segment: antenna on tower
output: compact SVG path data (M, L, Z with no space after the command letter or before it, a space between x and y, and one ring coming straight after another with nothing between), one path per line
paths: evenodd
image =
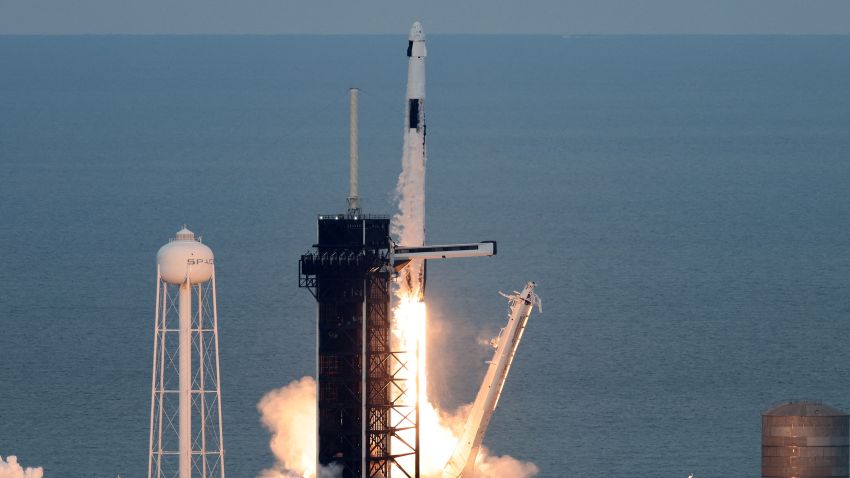
M359 195L358 194L358 173L359 163L358 140L359 131L358 128L358 98L359 88L349 88L350 112L350 140L349 144L350 148L350 189L347 203L348 215L353 216L358 216L361 212Z

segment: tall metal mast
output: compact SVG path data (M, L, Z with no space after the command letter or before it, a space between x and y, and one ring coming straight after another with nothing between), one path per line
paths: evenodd
M299 263L299 286L309 289L317 301L317 380L318 384L317 467L330 467L339 471L342 478L418 478L411 461L418 452L415 442L393 447L394 438L417 428L415 406L404 402L403 398L411 395L413 384L407 382L400 372L407 369L407 351L396 350L391 345L390 289L392 276L390 226L389 217L363 214L359 202L357 135L358 90L350 89L350 185L346 214L319 215L318 220L318 237L313 251L301 256Z
M359 88L349 88L350 107L349 156L349 170L350 182L349 195L347 199L347 204L348 214L352 216L358 216L361 212L359 197L359 153L358 142L359 130L358 121L359 111L358 100Z

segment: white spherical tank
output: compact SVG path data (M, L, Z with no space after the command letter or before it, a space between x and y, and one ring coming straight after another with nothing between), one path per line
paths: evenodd
M157 263L159 267L161 279L170 284L184 284L187 280L193 284L204 283L211 279L213 271L214 257L212 250L207 246L197 240L194 234L185 227L177 233L175 238L160 248L157 254Z

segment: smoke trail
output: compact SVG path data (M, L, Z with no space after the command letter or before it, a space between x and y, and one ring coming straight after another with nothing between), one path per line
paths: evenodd
M399 176L395 192L399 210L394 216L391 223L391 233L396 237L399 244L410 246L424 245L425 236L424 213L426 157L424 139L417 131L411 130L404 137L404 142L402 160L402 171ZM420 297L422 290L422 261L413 261L401 274L398 282L400 289L397 294L401 297Z
M263 424L272 434L270 448L278 461L273 468L264 470L259 474L257 478L336 478L341 476L341 469L335 466L329 467L321 467L316 477L316 434L317 422L316 411L317 389L315 380L308 376L292 382L281 388L272 391L263 396L257 406Z
M39 467L34 468L30 467L24 468L17 462L17 457L13 455L9 455L5 461L1 455L0 458L0 478L43 478L43 469Z

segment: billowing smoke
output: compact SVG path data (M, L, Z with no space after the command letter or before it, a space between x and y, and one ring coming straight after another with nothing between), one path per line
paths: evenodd
M342 470L337 467L322 467L316 476L316 381L311 377L304 377L285 386L267 393L257 405L263 425L272 433L270 447L277 460L275 466L260 473L257 478L339 478ZM470 404L464 405L451 414L441 412L429 404L424 407L425 412L421 426L425 436L439 436L444 443L430 441L423 443L422 478L442 478L442 469L454 444L462 432ZM483 446L479 454L474 477L464 478L532 478L540 471L533 463L520 461L509 456L493 456ZM42 468L22 470L17 464L15 457L11 455L8 466L0 462L0 478L42 478ZM445 441L449 441L451 446L445 447Z
M539 473L539 469L534 463L521 461L509 456L496 456L490 455L487 449L482 447L476 465L474 478L530 478L535 476Z
M444 478L444 469L463 431L468 413L472 404L463 405L453 412L445 412L438 409L429 401L423 401L420 405L421 460L420 469L422 478ZM532 478L539 473L538 467L532 463L519 460L509 456L494 456L487 448L482 446L479 451L473 475L464 475L463 478Z
M421 469L423 478L443 478L443 470L455 445L462 434L472 403L466 404L451 412L444 412L437 409L429 400L421 406L423 413L420 425L424 438L421 452L422 460ZM501 456L492 455L488 448L481 446L476 461L474 475L462 478L531 478L539 474L539 468L532 463L519 460L507 455Z
M0 458L0 478L43 478L43 469L39 467L34 468L30 467L24 468L17 462L17 457L13 455L9 455L5 461L1 455Z
M315 380L311 377L307 376L266 394L257 405L263 425L272 433L270 448L278 461L273 468L264 470L259 474L258 478L336 478L341 476L341 469L335 467L321 467L317 476L316 471L317 452L316 447L316 430L317 426L316 407L317 393Z

